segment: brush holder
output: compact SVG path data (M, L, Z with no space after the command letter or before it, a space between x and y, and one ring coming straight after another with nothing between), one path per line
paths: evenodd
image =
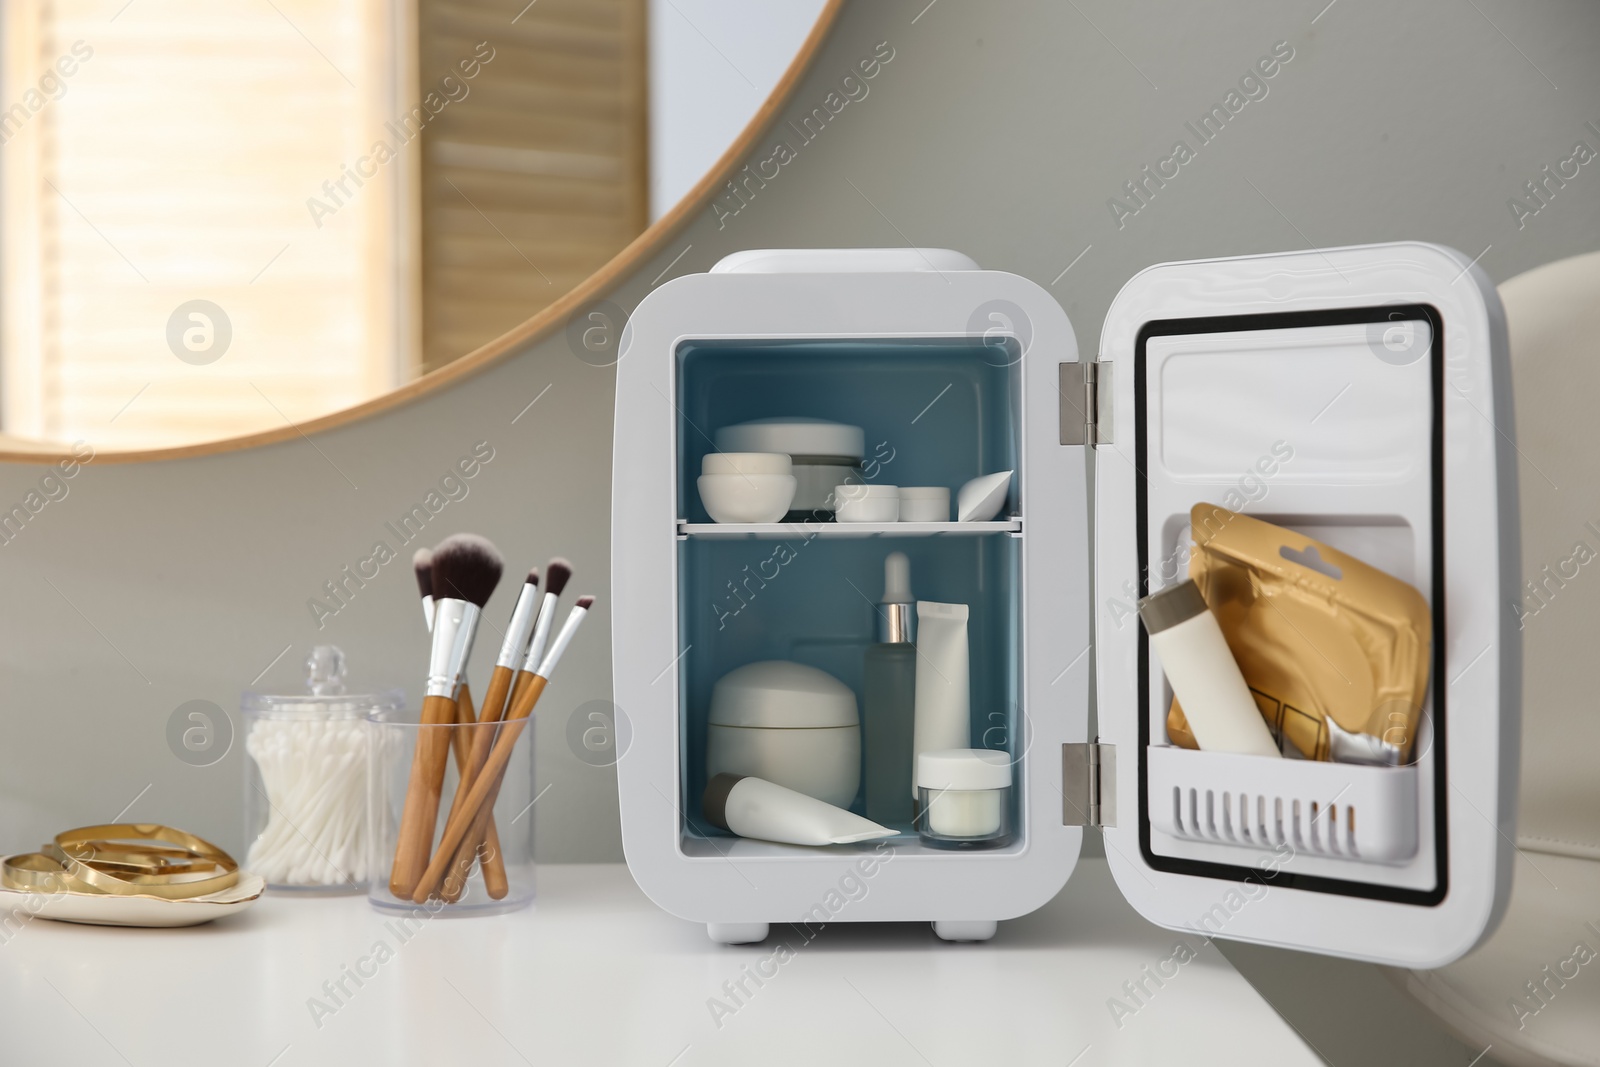
M385 710L368 719L367 754L369 849L369 901L376 909L403 913L419 921L434 917L502 914L526 907L534 900L534 773L533 718L525 719L505 772L493 809L495 834L506 873L508 892L498 900L490 896L477 863L468 861L469 878L459 899L449 904L435 898L421 905L392 895L389 882L417 739L423 730L448 732L451 753L430 843L430 858L441 837L459 784L455 752L469 749L475 737L486 734L489 741L509 725L496 722L421 726L420 712Z
M270 890L308 893L360 892L368 882L367 787L367 716L404 705L404 694L397 690L375 694L344 693L344 655L335 646L317 646L306 663L307 692L294 695L244 694L241 703L244 743L248 755L244 801L246 854L243 867L264 878Z

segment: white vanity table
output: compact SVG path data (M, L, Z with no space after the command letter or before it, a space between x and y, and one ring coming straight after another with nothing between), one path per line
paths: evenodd
M36 920L6 931L0 949L0 1061L276 1067L329 1064L430 1065L603 1064L686 1067L714 1064L1109 1064L1142 1063L1310 1065L1322 1062L1218 952L1194 934L1173 934L1140 919L1117 891L1102 859L1085 859L1070 888L1041 910L1010 922L987 944L951 945L938 941L925 924L832 925L808 943L795 927L776 927L766 944L732 948L709 943L701 926L666 916L646 899L622 865L542 865L536 906L508 917L426 920L405 940L362 897L291 899L270 895L244 914L206 926L174 931L106 929ZM707 1002L742 977L752 994L717 1026ZM1141 980L1153 993L1118 1025L1108 1000L1136 1007L1122 985ZM749 978L783 941L795 950L759 988ZM350 996L315 1022L308 999L334 1006L322 985L342 978ZM1190 962L1167 964L1159 987L1152 981L1181 939L1197 950ZM374 957L379 940L392 952L384 963Z

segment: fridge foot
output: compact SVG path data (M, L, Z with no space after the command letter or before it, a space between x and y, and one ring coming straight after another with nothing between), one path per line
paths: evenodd
M769 924L764 922L751 923L706 923L707 934L712 941L724 944L744 944L765 941L769 932Z
M934 932L940 939L959 942L963 941L974 942L991 940L997 931L997 920L974 920L970 921L940 920L932 923Z

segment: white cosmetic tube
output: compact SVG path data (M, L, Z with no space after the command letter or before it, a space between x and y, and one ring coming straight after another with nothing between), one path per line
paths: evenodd
M843 809L759 778L718 774L708 783L703 804L706 817L712 824L743 837L788 844L814 846L852 843L893 836L898 833Z
M914 770L918 758L924 751L969 749L971 733L968 626L969 610L968 605L918 601L916 606L918 619L912 762ZM916 793L913 774L913 798Z
M1162 667L1201 750L1281 757L1281 753L1253 698L1214 615L1210 611L1196 583L1191 578L1140 601L1139 612Z

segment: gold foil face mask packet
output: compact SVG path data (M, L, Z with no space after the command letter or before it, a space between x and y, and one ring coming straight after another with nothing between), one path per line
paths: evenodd
M1427 690L1432 618L1425 599L1414 587L1355 558L1291 530L1203 502L1191 509L1192 550L1189 571L1208 603L1268 726L1307 759L1379 762L1409 762ZM1166 722L1169 739L1180 747L1198 748L1179 703L1174 699Z

